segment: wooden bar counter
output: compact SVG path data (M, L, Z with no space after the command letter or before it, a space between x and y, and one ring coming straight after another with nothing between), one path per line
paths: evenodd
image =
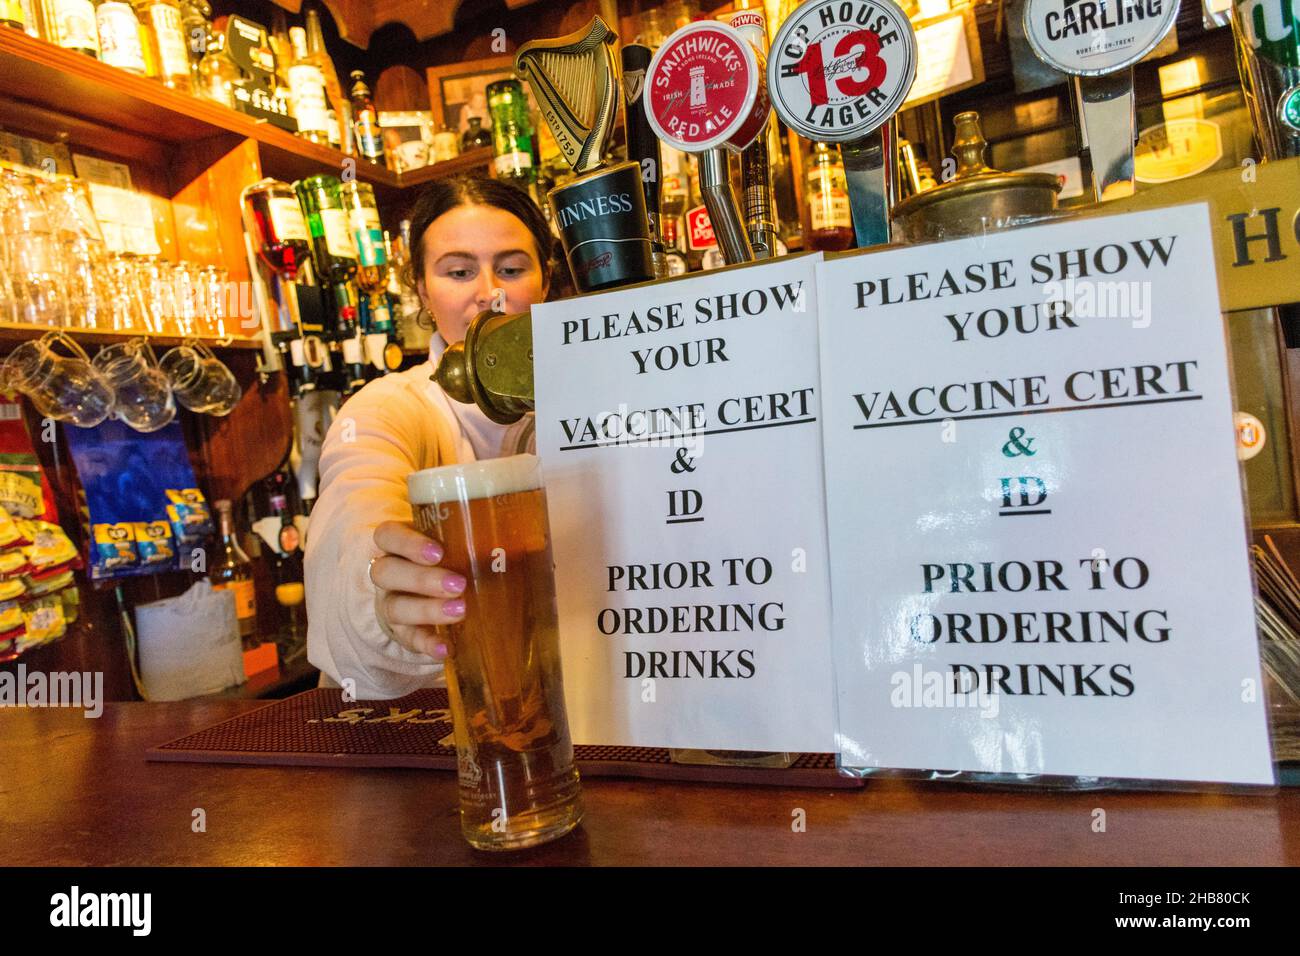
M874 780L861 790L803 789L604 779L584 780L586 819L576 832L550 845L505 856L472 851L459 834L455 775L433 771L249 766L146 762L146 749L262 705L259 701L217 699L174 703L108 703L101 717L88 720L80 709L0 708L0 840L7 866L64 865L475 865L504 863L578 865L923 865L1213 866L1300 865L1300 792L1290 788L1260 796L1117 792L1059 793L979 789L940 784ZM206 815L206 833L191 830L197 808ZM1105 832L1094 832L1095 810L1105 810ZM798 810L805 811L806 832L792 828Z

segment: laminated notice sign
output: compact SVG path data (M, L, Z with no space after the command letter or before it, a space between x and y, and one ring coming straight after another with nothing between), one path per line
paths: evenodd
M833 707L818 394L816 256L808 255L533 306L537 443L546 478L568 713L575 743L738 750L828 752L833 744Z
M977 238L834 259L819 266L822 408L841 766L860 773L879 768L1262 784L1273 782L1224 334L1206 205L1200 204L1012 230Z

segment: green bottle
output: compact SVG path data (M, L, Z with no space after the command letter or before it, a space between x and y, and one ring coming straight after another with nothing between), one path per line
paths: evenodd
M358 254L342 198L342 184L338 178L328 175L317 175L297 182L294 187L308 228L318 279L325 284L336 285L345 283L357 272Z
M534 163L535 151L534 133L528 112L528 105L521 83L513 79L506 79L489 84L486 90L492 123L492 140L495 154L494 165L496 177L526 189L537 180L537 171Z

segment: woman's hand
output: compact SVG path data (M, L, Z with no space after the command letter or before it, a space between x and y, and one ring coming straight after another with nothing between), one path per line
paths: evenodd
M377 525L374 534L375 545L385 553L372 561L369 574L377 592L375 606L384 630L407 649L442 660L451 654L446 632L436 631L435 626L459 622L465 615L464 593L467 583L463 576L437 566L444 554L443 546L406 523L387 521Z

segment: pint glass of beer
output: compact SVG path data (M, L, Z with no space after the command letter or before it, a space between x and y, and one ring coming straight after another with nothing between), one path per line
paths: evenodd
M418 529L440 541L446 551L441 565L467 577L466 614L463 622L447 627L450 655L445 666L457 748L462 830L470 845L486 850L524 848L561 836L577 826L583 811L563 693L551 549L539 460L531 454L417 471L408 477L408 491Z

